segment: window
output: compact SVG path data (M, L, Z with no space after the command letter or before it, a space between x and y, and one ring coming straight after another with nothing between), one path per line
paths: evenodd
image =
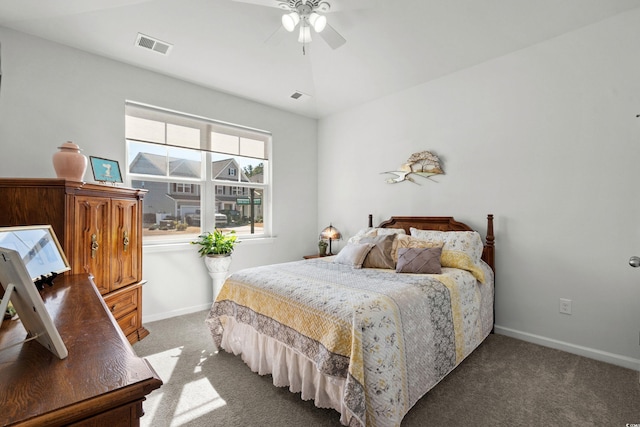
M225 230L235 230L240 237L265 236L270 234L270 204L269 159L271 136L268 132L255 130L149 106L127 102L125 110L125 132L127 148L127 176L132 186L149 190L143 200L143 238L145 243L172 240L191 240L204 230L211 230L215 227Z

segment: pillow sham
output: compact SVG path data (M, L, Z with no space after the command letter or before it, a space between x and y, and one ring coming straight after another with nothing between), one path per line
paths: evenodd
M398 259L398 250L401 248L420 248L441 247L444 245L444 241L428 241L420 239L407 235L397 235L393 243L392 248L391 255L393 260L397 263Z
M365 258L374 245L371 243L352 243L346 245L336 256L333 262L350 266L357 269L361 268Z
M374 237L365 237L360 240L360 243L371 243L374 245L365 257L362 267L365 268L370 268L395 269L395 262L391 255L391 251L395 237L392 233L388 235L381 235Z
M442 249L441 260L441 265L444 267L459 268L471 272L477 280L483 283L485 282L484 271L480 266L480 262L484 246L482 239L479 233L475 231L451 231L447 232L432 230L420 230L412 227L410 230L411 236L429 242L443 241L444 245Z
M366 228L360 230L353 236L348 239L348 243L358 243L362 238L369 237L374 237L382 235L388 235L392 234L395 235L397 234L406 235L405 229L391 228Z
M442 247L433 247L431 248L400 248L398 251L398 261L396 269L396 272L401 273L426 274L441 274L441 259Z
M375 237L377 235L376 230L375 228L365 228L360 230L354 235L347 240L347 244L354 243L359 243L359 242L362 238L371 236Z

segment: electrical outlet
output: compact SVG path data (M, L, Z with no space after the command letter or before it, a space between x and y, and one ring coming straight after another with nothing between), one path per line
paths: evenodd
M568 299L560 298L559 303L559 312L563 314L571 315L572 313L572 300Z

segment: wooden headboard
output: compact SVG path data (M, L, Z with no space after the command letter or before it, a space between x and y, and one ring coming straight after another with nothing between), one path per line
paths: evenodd
M427 217L405 216L394 216L389 219L382 222L378 227L383 228L403 228L407 234L410 234L410 228L413 227L418 229L448 231L474 231L471 227L463 223L457 221L452 217ZM495 273L495 265L494 246L495 238L493 228L493 214L487 215L487 233L483 251L482 258L492 269ZM373 220L372 215L369 215L368 226L373 228Z

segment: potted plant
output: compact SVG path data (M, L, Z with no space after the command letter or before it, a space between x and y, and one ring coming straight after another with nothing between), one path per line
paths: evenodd
M220 230L216 228L213 233L211 232L207 232L200 235L196 241L192 241L191 243L200 245L200 249L198 251L201 257L212 256L230 256L233 251L237 238L235 235L235 230L231 230L228 234L225 234Z
M203 257L210 276L213 280L213 299L214 301L221 288L223 283L226 278L231 261L231 255L237 241L237 237L234 229L226 234L217 228L212 232L207 232L200 235L197 240L190 243L200 245L198 252L202 258Z

